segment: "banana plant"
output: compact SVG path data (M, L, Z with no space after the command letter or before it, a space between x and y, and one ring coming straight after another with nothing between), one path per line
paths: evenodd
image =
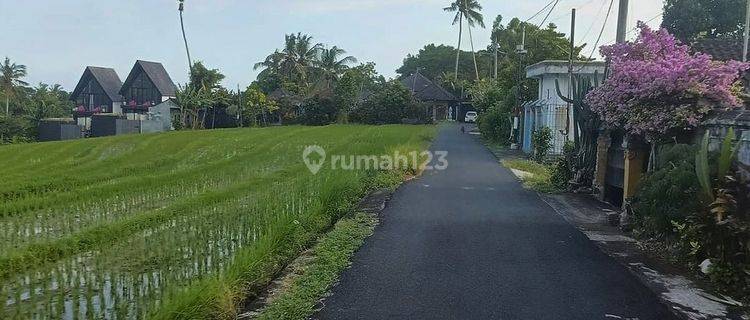
M719 154L717 165L716 179L712 179L709 161L709 134L707 131L702 140L701 146L696 156L695 171L703 193L710 202L711 213L715 216L717 222L722 222L737 204L735 197L730 188L725 187L729 184L733 183L735 179L729 175L732 163L736 156L738 144L732 143L736 133L733 128L730 128L727 135L722 142ZM714 180L716 183L714 188Z
M598 87L599 83L599 79L598 72L595 72L593 78L577 75L573 77L571 85L571 91L572 95L568 97L563 94L560 89L559 80L555 81L557 95L564 101L572 105L573 109L573 136L575 154L577 155L573 164L573 177L572 184L580 186L590 186L593 182L595 168L596 164L597 142L599 131L602 123L598 115L592 110L585 100L588 93Z

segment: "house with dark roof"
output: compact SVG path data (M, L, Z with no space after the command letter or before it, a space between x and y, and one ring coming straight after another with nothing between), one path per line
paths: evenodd
M401 82L406 88L410 90L415 99L428 105L431 109L432 116L433 120L444 120L449 118L453 118L452 114L457 113L459 102L457 97L429 79L417 71L413 74L402 79Z
M170 99L176 98L176 86L162 64L157 62L138 60L133 67L125 81L122 85L119 93L124 99L125 103L122 109L126 112L147 112L150 107L157 105Z
M118 134L154 132L171 130L173 119L180 111L175 102L177 88L161 63L138 60L123 84L114 69L90 66L86 68L70 98L77 105L73 112L73 119L69 121L80 130L80 136L101 136ZM67 124L59 121L51 121L46 128L48 140L58 137Z
M74 90L71 94L70 99L76 103L76 108L74 111L74 117L80 117L89 116L94 113L120 113L123 97L119 94L122 84L122 82L114 69L101 67L87 66Z

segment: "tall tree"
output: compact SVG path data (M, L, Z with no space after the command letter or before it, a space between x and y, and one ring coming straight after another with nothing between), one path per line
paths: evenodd
M192 69L193 64L191 58L187 40L185 31L183 18L184 4L184 0L178 0L179 2L179 8L178 6L179 13L181 30L185 48L187 54L188 64L189 68Z
M744 25L746 0L665 0L662 26L684 43L689 43L700 38L740 38Z
M420 49L417 54L410 54L403 60L403 64L396 71L402 78L411 74L418 68L421 74L432 80L436 80L442 76L441 83L446 83L445 88L449 90L454 87L450 83L457 85L455 78L454 67L456 52L456 48L452 46L429 44ZM458 78L463 80L475 78L475 71L471 57L467 51L462 51L460 57ZM492 62L484 52L480 49L477 60L480 76L485 77L490 74Z
M321 49L319 60L316 62L316 66L320 69L322 79L325 83L326 87L330 87L331 83L336 80L349 68L349 64L357 63L357 59L352 56L340 57L346 53L346 51L334 45L331 49Z
M458 66L460 58L460 51L462 36L464 18L466 19L469 30L476 77L477 81L479 78L479 73L476 58L476 54L473 48L473 40L471 36L471 27L478 25L484 28L485 26L481 12L482 7L477 0L456 0L449 6L443 9L444 11L451 12L456 12L452 25L459 24L459 37L456 55L455 73L456 81L458 80Z
M6 116L10 114L9 107L10 98L16 97L17 87L29 85L29 84L21 79L27 75L26 66L14 63L13 64L7 56L5 59L2 65L0 65L0 88L3 92L5 97L5 110Z
M190 81L190 85L196 88L200 88L204 87L210 90L218 89L220 86L220 82L226 77L217 69L210 69L205 66L202 61L196 61L191 68Z
M73 106L73 102L69 100L69 93L63 90L59 84L50 85L43 83L39 83L37 87L28 89L28 101L24 103L24 117L28 119L35 129L41 120L48 118L68 115Z
M286 34L284 48L276 51L265 58L262 62L256 63L254 67L256 70L262 68L278 74L283 78L284 82L293 82L298 85L309 86L308 77L318 58L323 45L319 43L314 44L311 36L300 33L295 34Z

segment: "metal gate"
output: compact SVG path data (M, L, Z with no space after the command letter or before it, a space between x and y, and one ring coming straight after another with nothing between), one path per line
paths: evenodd
M607 169L605 177L605 200L618 207L622 205L623 199L625 164L625 147L623 146L624 134L620 133L612 133L611 138L611 143L608 152Z

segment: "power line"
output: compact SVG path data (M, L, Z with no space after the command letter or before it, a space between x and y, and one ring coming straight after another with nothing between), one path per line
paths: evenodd
M594 25L598 22L598 18L601 14L603 10L606 5L606 0L601 2L603 3L602 4L599 9L596 15L596 18L594 19L578 42L579 46L583 44L590 33L593 29Z
M544 11L551 5L554 3L558 2L560 0L553 0L551 1L536 13L529 18L524 21L524 22L528 22L533 19Z
M611 0L610 3L608 10L605 17L604 22L601 29L593 48L589 58L590 61L595 52L600 41L606 26L611 13L614 2L614 0Z
M611 13L614 2L614 0L611 0L609 6L608 10L605 16L605 18L596 41L588 58L588 60L591 60L598 47L598 45L600 41L607 24L609 18ZM585 65L583 65L575 72L577 73L581 71Z
M559 2L559 0L558 0L554 2L554 4L550 10L542 21L539 25L539 27L540 29L544 27L544 23L545 23L551 14L552 13Z
M578 4L573 4L568 6L568 10L564 10L560 15L555 16L550 20L553 22L557 21L561 18L566 17L569 15L571 9L575 8L580 10L581 9L589 5L595 1L596 0L589 0L585 2L581 2Z
M663 15L664 14L660 12L660 13L653 17L643 22L645 24L652 22ZM638 26L636 26L626 31L626 35L628 35L637 30L638 30ZM611 39L604 43L611 43L615 42L616 39Z

